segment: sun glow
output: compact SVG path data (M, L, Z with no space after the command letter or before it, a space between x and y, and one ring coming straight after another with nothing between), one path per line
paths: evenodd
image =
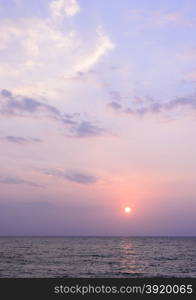
M124 212L127 214L130 214L131 212L131 208L127 206L127 207L124 208Z

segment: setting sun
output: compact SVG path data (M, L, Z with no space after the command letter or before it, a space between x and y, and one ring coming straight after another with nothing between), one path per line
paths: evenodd
M127 214L131 213L131 208L127 206L127 207L124 208L124 212Z

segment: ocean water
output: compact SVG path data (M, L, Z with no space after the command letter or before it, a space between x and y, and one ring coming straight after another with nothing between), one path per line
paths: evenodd
M0 277L24 278L28 277L35 278L57 277L64 278L72 277L77 278L113 278L117 277L121 278L136 277L196 277L196 238L168 237L10 237L0 237Z

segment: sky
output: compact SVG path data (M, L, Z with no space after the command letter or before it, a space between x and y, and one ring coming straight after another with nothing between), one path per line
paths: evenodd
M0 235L177 235L190 236L196 234L196 162L195 158L196 144L196 2L192 0L122 0L100 1L82 0L0 0L0 182ZM131 214L125 214L123 210L127 206L131 207Z

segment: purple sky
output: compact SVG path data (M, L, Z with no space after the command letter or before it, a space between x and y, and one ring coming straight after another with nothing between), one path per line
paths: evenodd
M0 0L0 120L0 235L196 235L196 161L195 157L196 147L196 2L192 0L148 0L97 1L87 0ZM130 206L133 210L129 216L124 213L124 206Z

